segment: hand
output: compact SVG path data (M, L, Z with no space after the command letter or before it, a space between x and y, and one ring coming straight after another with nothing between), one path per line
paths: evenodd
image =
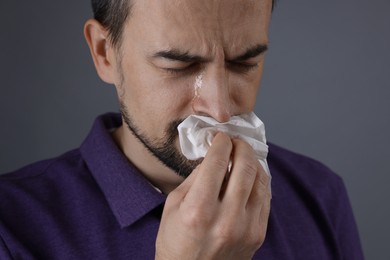
M241 140L235 139L231 140L226 134L218 133L214 139L212 145L203 161L181 185L169 194L165 205L156 243L156 259L251 259L256 251L264 242L269 216L271 196L269 186L269 178L255 157L254 152L248 144ZM230 159L232 163L229 179L225 178Z

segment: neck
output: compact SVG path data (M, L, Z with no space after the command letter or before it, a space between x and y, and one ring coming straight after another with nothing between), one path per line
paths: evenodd
M168 194L178 186L184 179L176 174L175 172L166 166L149 151L134 135L131 131L122 125L121 127L114 131L113 136L114 140L121 150L125 155L140 172L151 184L160 190L165 194Z

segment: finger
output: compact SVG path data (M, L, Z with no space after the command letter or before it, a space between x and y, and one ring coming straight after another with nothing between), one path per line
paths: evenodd
M249 221L251 228L252 226L251 230L255 231L255 235L257 243L258 242L260 242L260 245L264 242L268 226L270 212L271 206L271 197L267 195L266 195L262 197L262 200L258 201L257 201L256 205L251 205L256 207L247 208L246 212L249 213L246 215L250 218ZM268 189L266 193L269 193Z
M230 137L223 133L218 133L214 138L212 144L198 170L197 175L192 186L191 186L189 190L186 198L197 200L201 200L203 199L207 201L214 200L218 199L221 189L222 184L226 174L229 162L232 149L232 145Z
M173 190L170 194L174 193L178 193L179 199L181 199L187 195L188 191L193 184L193 183L196 178L197 173L199 169L199 164L192 172L177 188Z
M258 173L256 176L254 183L247 205L247 209L250 210L258 211L259 212L254 214L260 214L261 206L262 205L264 201L270 201L271 197L271 193L269 185L270 185L270 178L264 169L259 162L258 169Z
M269 186L270 184L270 178L260 163L259 162L257 174L255 179L251 193L246 206L246 211L251 219L252 224L253 222L253 227L258 227L259 229L255 228L258 233L260 241L264 241L267 228L270 211L271 203L271 191Z
M255 241L260 242L260 246L264 242L267 229L271 205L271 192L265 180L270 179L259 162L259 170L254 183L245 211L250 219L249 222L253 224L251 224L251 230L247 233L255 235ZM254 231L254 234L250 233ZM265 176L265 178L262 177Z
M258 217L259 224L261 229L260 234L262 234L265 236L268 224L269 217L270 213L271 205L271 197L269 189L267 189L266 191L266 195L267 196L263 197L263 202L259 205L262 205L259 207L258 205L258 213L259 219Z
M228 200L230 205L233 206L233 205L241 208L245 207L252 190L256 177L258 170L259 163L256 158L253 150L250 145L243 141L238 139L233 139L233 145L232 162L233 162L231 171L224 197Z

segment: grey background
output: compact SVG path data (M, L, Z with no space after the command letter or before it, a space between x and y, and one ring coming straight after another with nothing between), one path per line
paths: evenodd
M390 188L389 143L390 121L390 0L384 0L329 0L325 1L311 0L281 0L272 18L270 48L267 58L264 76L256 110L266 124L268 140L322 161L344 178L349 192L367 259L390 259L389 241L390 225ZM0 0L0 172L7 172L37 160L55 156L79 145L89 130L95 116L106 111L118 111L114 88L101 82L96 75L82 32L84 21L91 16L89 1L69 0L65 1L53 0Z

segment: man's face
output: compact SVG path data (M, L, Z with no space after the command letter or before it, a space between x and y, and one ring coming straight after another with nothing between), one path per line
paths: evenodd
M176 126L189 115L198 114L210 116L221 122L228 121L231 116L253 111L263 68L264 54L268 41L268 27L271 14L271 0L166 0L162 1L148 0L137 0L134 4L130 17L124 28L121 46L117 54L118 60L117 68L118 74L116 85L124 118L129 127L138 139L160 160L179 174L186 177L199 162L189 162L180 154L179 149Z

